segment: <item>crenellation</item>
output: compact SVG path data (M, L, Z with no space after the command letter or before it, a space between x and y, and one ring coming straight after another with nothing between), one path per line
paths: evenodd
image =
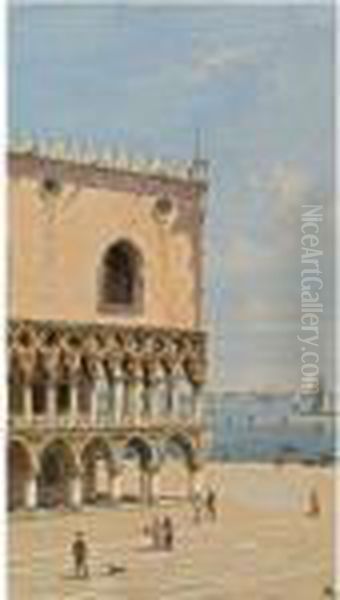
M94 143L89 140L84 144L80 144L60 138L35 140L27 136L15 139L10 143L9 150L10 156L14 157L18 155L31 155L46 160L66 162L76 165L84 165L106 169L134 173L145 176L150 176L154 175L186 181L194 181L207 184L207 161L204 161L205 170L195 168L195 161L166 160L159 158L150 158L142 156L133 156L128 154L125 149L121 148L114 149L108 148L97 150Z

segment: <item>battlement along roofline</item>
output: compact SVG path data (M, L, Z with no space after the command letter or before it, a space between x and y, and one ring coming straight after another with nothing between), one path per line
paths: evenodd
M101 153L97 153L90 147L73 146L60 142L56 143L38 142L28 140L9 144L9 170L11 175L39 178L44 174L54 176L62 180L75 181L80 184L98 187L106 187L131 190L137 193L158 193L160 187L165 186L165 189L175 186L179 193L187 191L190 196L194 193L207 191L207 161L163 161L158 159L152 160L128 156L125 152L107 150Z

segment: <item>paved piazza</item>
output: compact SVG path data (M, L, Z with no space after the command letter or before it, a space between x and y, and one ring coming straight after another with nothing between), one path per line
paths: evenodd
M331 583L332 529L332 475L330 470L311 467L233 466L210 465L205 472L205 478L217 488L219 502L219 515L216 524L205 520L199 525L194 524L190 507L185 503L163 504L159 512L172 514L175 524L175 547L172 553L152 551L143 533L144 526L149 521L152 511L133 507L91 509L78 513L40 513L36 515L17 514L10 517L9 536L9 579L11 600L109 600L320 600L327 597L322 590ZM74 580L69 551L74 532L83 529L90 546L90 564L91 576L88 581ZM305 500L312 486L316 486L321 502L321 517L313 519L304 515ZM125 567L126 571L110 577L107 573L107 566L110 562Z

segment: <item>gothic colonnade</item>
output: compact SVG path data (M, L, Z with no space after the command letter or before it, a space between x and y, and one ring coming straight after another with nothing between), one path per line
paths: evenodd
M67 379L49 378L39 375L29 380L22 378L9 381L9 414L12 420L27 426L43 424L53 426L59 424L70 428L79 426L106 427L153 423L170 419L200 421L200 386L192 384L180 369L177 373L169 374L161 366L152 381L147 381L144 372L133 377L123 372L118 365L113 376L109 378L99 363L97 376L91 379L85 375Z
M200 410L201 391L204 380L205 350L204 337L200 332L145 329L91 324L43 323L45 322L10 322L9 333L9 471L10 505L20 505L32 509L38 506L63 504L77 508L85 502L96 501L101 494L107 501L116 501L122 497L121 483L125 475L129 457L134 456L138 463L138 497L144 501L157 499L159 475L167 454L166 447L171 437L181 450L187 470L188 493L192 492L198 471L196 445L202 428ZM38 451L33 440L40 439Z
M8 471L9 475L8 500L10 509L23 508L29 510L33 510L39 507L50 508L61 506L79 510L84 504L92 504L102 501L109 505L128 500L151 504L160 500L163 494L160 483L163 468L172 453L171 445L177 446L181 454L181 467L186 474L185 488L181 495L190 498L199 484L201 465L199 457L199 451L184 434L180 433L170 435L167 441L169 446L162 441L154 442L134 434L123 444L118 444L98 435L92 436L83 444L56 437L46 442L39 448L23 437L16 436L9 441L8 456ZM127 487L125 479L131 460L138 482L137 490Z
M178 419L200 420L200 393L203 381L204 360L201 341L186 331L171 337L168 331L157 335L148 334L138 335L137 331L112 332L104 330L104 335L95 331L76 333L60 327L46 333L42 326L42 333L33 326L26 329L14 328L9 353L9 410L10 416L28 426L43 422L52 426L57 422L69 427L83 425L96 427L115 426L161 420Z

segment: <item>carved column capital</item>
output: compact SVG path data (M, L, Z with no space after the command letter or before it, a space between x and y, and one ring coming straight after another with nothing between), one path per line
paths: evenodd
M37 350L36 357L36 367L37 375L42 377L45 381L54 382L58 380L59 372L59 355L60 353L57 347L42 346Z
M78 376L80 375L81 365L81 358L78 352L70 348L63 348L60 352L59 356L58 371L58 375L59 379L63 380L67 380L73 383L77 381Z
M158 364L155 356L154 356L150 354L146 356L145 356L143 360L143 368L145 376L146 384L150 385L156 381L157 379L157 374Z
M33 379L36 363L36 354L34 348L32 347L17 346L13 355L14 364L18 370L18 374L22 380L26 383L31 383Z
M108 375L110 379L114 379L117 373L117 372L121 370L121 361L122 357L120 352L116 349L111 348L106 351L103 357L102 361Z
M99 364L99 358L96 354L91 352L86 351L82 353L81 360L83 369L88 377L93 381L94 381L98 378L100 373Z
M205 365L199 357L192 356L186 360L185 364L185 368L189 378L193 385L199 387L203 385L205 381Z
M131 352L124 357L123 362L124 370L128 378L131 378L131 380L138 379L142 372L142 366L141 357L136 353L131 353Z

